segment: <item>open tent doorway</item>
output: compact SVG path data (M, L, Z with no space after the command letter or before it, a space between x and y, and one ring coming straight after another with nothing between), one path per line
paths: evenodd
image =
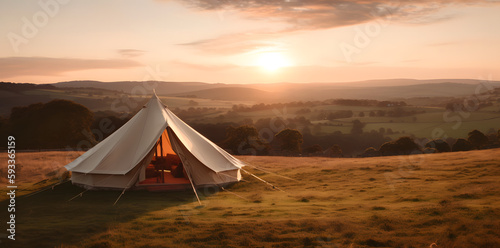
M137 187L145 187L150 190L160 189L169 189L173 190L178 189L186 189L190 187L190 181L183 163L180 157L173 149L168 133L167 128L162 133L160 137L157 141L153 149L150 153L152 153L150 162L142 168L137 185Z

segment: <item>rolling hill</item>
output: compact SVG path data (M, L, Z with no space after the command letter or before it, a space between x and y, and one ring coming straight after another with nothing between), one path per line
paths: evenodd
M150 88L155 88L157 94L162 95L172 95L192 91L202 90L215 88L222 87L226 86L222 84L213 84L198 82L167 82L147 81L143 82L133 81L104 82L94 81L70 81L68 82L62 82L51 84L55 86L61 88L94 88L111 90L123 92L128 93L134 92L133 89L135 89L136 93L140 93L144 90L151 92Z
M500 87L500 82L484 82L477 80L455 79L416 80L412 79L393 79L389 80L377 80L343 83L286 83L264 84L213 84L197 82L110 82L106 83L93 81L75 81L52 84L57 87L90 87L121 91L129 93L135 88L140 88L134 92L149 92L149 85L155 85L157 94L167 96L178 96L185 95L218 100L239 100L259 102L261 101L274 102L322 100L334 98L342 98L388 100L418 97L460 97L474 94L478 91L483 92L489 88ZM489 87L477 86L482 83Z

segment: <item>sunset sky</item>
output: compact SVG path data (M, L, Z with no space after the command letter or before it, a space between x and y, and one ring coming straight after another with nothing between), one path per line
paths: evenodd
M196 81L212 83L341 82L375 79L404 78L427 79L441 78L500 79L500 1L478 1L474 4L467 1L392 1L256 0L252 1L206 0L109 1L47 0L25 1L8 0L0 2L0 81L46 83L74 80L127 81L155 80L172 81Z

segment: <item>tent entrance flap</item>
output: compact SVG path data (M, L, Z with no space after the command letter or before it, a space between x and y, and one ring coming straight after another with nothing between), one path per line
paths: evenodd
M159 139L157 140L155 152L155 158L161 157L165 157L169 154L176 154L173 150L171 145L167 130L165 129L162 133Z
M154 150L154 154L148 165L144 167L143 172L136 186L159 185L170 185L175 184L182 185L186 184L189 185L189 180L188 178L181 160L172 147L170 139L167 130L165 129L157 141Z

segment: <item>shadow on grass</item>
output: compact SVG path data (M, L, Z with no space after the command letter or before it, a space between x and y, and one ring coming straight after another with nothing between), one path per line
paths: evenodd
M33 195L16 199L16 232L15 241L5 239L1 240L0 247L4 245L8 247L58 247L62 244L77 244L81 241L94 235L106 231L116 225L130 221L146 213L184 204L190 203L195 200L193 191L167 192L127 191L114 207L113 204L121 192L117 191L89 191L71 201L67 201L84 190L69 183L65 183L52 189ZM4 210L8 204L8 201L2 201L0 205Z

